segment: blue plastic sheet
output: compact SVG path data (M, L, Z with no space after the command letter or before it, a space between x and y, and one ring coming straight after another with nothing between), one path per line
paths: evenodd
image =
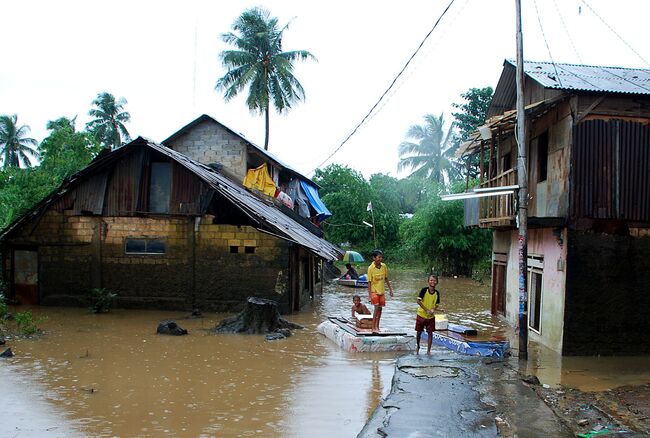
M327 218L332 216L331 212L326 207L321 200L315 187L304 181L300 181L301 186L305 193L311 205L316 212L318 221L321 222Z

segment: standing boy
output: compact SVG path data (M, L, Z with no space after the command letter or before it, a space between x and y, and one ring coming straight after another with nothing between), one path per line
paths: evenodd
M388 273L386 265L382 263L383 259L383 252L380 250L374 250L372 253L373 263L369 266L367 275L368 279L368 290L370 302L374 306L373 317L373 322L372 333L379 333L380 320L382 313L382 309L385 305L386 301L384 284L388 285L390 296L393 297L393 290L388 277Z
M419 354L421 334L426 329L428 335L427 342L427 355L431 355L432 333L435 329L435 318L434 311L440 303L440 294L436 287L439 278L435 275L429 275L428 280L428 286L421 289L417 301L418 305L415 328L417 336L416 337L417 345L416 354Z

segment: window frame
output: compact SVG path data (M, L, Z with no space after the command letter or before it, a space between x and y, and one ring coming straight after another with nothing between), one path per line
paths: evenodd
M125 237L123 243L124 254L129 255L153 255L158 256L167 254L167 243L164 238L156 237ZM128 241L143 241L145 249L144 251L128 251L127 249ZM162 243L163 247L163 251L161 252L156 251L156 252L146 250L151 242L158 242Z

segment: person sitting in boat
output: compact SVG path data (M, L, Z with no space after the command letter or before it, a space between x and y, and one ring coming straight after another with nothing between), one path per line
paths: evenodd
M353 298L353 303L351 311L352 313L352 317L355 318L355 312L361 315L370 315L371 313L367 306L362 303L361 304L361 299L359 295L354 295Z
M359 276L357 272L354 268L350 263L348 263L344 266L346 266L347 270L343 277L346 279L351 279L355 280L359 278Z

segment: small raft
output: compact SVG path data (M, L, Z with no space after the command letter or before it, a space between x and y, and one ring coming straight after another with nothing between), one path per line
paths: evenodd
M415 337L404 332L393 332L384 330L378 334L374 333L369 329L357 328L354 323L345 318L339 317L330 317L317 327L317 331L335 343L341 348L349 352L376 352L399 351L410 351L415 349Z
M455 332L450 326L450 330L437 330L432 333L432 344L439 345L459 353L475 356L494 357L501 358L505 357L510 346L508 340L494 340L490 339L486 340L477 339L475 335L471 335ZM421 342L421 349L426 347L428 335L426 331L422 333ZM456 325L453 329L458 330L458 327L466 328L465 327Z

